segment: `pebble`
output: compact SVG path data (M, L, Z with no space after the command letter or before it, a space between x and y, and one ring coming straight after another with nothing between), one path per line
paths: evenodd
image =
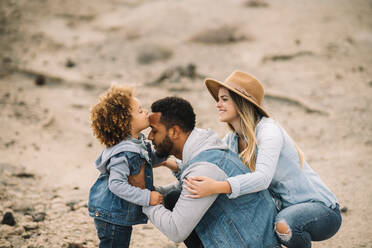
M0 240L0 248L12 248L13 247L9 241L5 240L1 239L3 240Z
M39 228L39 225L37 223L33 222L28 222L30 223L24 223L23 226L26 231L35 230Z
M348 209L347 207L343 207L340 209L341 213L345 213L349 210Z
M38 212L32 215L32 217L34 222L41 222L45 220L46 214L45 212Z

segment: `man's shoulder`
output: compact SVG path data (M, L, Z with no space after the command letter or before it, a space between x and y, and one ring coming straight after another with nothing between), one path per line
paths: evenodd
M221 180L225 179L226 175L224 171L218 167L218 165L211 162L205 161L196 161L188 166L182 173L181 175L181 179L182 179L189 176L205 176L216 179L221 179Z

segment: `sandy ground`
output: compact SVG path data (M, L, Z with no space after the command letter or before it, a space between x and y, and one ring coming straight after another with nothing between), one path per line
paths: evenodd
M10 213L15 217L15 225L0 224L0 247L97 247L98 242L92 220L87 213L88 191L99 173L91 165L103 148L92 135L89 122L89 108L103 91L113 82L137 84L137 93L146 108L155 100L172 94L190 100L196 109L198 127L212 128L222 136L227 132L225 126L218 122L214 103L204 87L202 79L207 76L223 80L235 69L251 72L261 80L266 90L265 105L277 120L284 126L304 152L309 163L336 194L344 211L342 227L336 235L325 242L313 243L313 247L372 247L372 163L372 1L361 0L267 1L223 1L109 0L105 1L61 0L1 0L0 5L0 219ZM185 247L169 240L150 224L135 226L130 247ZM166 168L155 169L155 184L165 184L174 180Z

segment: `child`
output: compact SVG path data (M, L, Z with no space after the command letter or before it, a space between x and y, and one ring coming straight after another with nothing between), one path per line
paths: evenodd
M156 205L162 203L162 195L154 190L153 183L152 165L163 161L156 157L141 131L149 127L148 112L142 108L139 100L133 97L132 88L125 86L113 85L106 93L99 97L99 101L91 110L91 117L93 133L106 148L95 162L95 166L99 170L100 174L97 180L90 190L88 207L90 215L94 220L100 242L99 248L114 247L129 247L132 225L147 223L147 217L142 212L142 206Z

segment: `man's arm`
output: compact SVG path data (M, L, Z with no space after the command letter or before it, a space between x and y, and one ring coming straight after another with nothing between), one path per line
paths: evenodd
M190 194L186 189L182 189L180 197L172 211L168 210L162 205L147 207L143 207L143 211L154 225L171 240L177 242L181 242L186 239L219 195L214 195L198 199L193 199L186 196ZM189 176L207 176L220 181L225 180L227 176L221 169L213 164L204 162L202 163L197 163L193 164L183 173L182 178Z

